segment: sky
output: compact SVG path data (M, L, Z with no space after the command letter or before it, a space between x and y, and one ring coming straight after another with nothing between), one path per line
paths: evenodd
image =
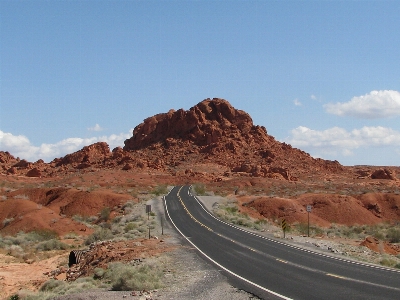
M132 129L148 117L174 109L189 109L206 98L222 98L228 100L235 108L246 111L252 118L255 125L264 126L276 140L290 144L317 158L337 160L344 165L400 166L400 1L116 1L34 1L0 0L0 150L32 162L42 159L47 162L99 141L107 142L111 149L124 145L124 140L132 137Z

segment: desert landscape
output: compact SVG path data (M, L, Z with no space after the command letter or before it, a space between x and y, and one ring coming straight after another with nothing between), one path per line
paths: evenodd
M164 216L162 198L175 185L193 185L195 192L215 215L229 222L299 246L393 268L400 267L400 166L343 166L339 162L314 158L306 152L275 140L264 127L254 125L250 115L233 107L227 100L216 98L203 100L188 110L173 110L150 117L135 127L131 138L126 140L124 146L112 149L104 142L96 143L47 163L42 160L31 162L0 150L0 299L75 299L67 296L101 289L110 293L103 299L120 299L124 296L134 299L162 299L183 293L182 300L190 293L181 284L191 276L184 273L185 266L180 267L173 263L177 252L192 252L176 234ZM219 281L230 299L250 299L252 295L237 291L218 276ZM88 251L81 262L69 267L69 253L82 248ZM199 265L198 278L213 277L212 267ZM145 275L142 279L120 280L133 272ZM290 225L284 237L280 226L283 219ZM145 214L146 204L152 204L152 213ZM305 208L309 205L313 208L309 214ZM308 217L311 224L308 237Z

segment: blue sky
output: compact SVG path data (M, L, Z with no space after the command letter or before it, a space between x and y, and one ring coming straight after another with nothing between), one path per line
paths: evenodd
M400 165L400 1L39 1L0 0L0 149L32 162L40 158L50 161L98 141L106 141L112 149L131 136L133 128L147 117L173 109L188 109L204 99L216 97L227 99L235 108L248 112L256 125L265 126L269 134L314 156L338 161L345 165Z

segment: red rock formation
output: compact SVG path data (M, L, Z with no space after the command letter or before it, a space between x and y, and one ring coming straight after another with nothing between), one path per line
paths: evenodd
M394 171L385 168L383 169L379 169L374 171L371 175L371 179L382 179L397 180L396 176Z
M82 149L71 154L69 154L62 158L54 160L58 166L72 164L78 165L78 168L85 168L89 167L91 163L102 162L106 158L110 156L111 154L108 144L104 142L100 142L84 147Z
M62 173L77 172L89 172L95 169L116 168L131 172L137 169L147 169L159 172L165 172L174 176L199 176L203 179L207 177L211 182L233 172L240 176L266 177L292 181L310 175L322 175L341 172L345 170L338 162L312 158L310 155L285 143L277 142L273 136L269 135L264 127L254 125L252 119L246 112L233 108L226 100L216 98L204 100L186 111L182 109L174 110L147 118L144 122L135 127L132 138L125 140L124 148L116 147L111 153L107 143L100 142L84 147L80 150L46 164L42 160L32 163L23 160L15 159L8 153L4 152L0 153L0 165L4 174L25 175L31 170L29 175L47 177ZM213 172L197 170L198 165L213 165ZM194 173L184 174L185 169L193 169Z
M268 135L266 129L261 126L255 126L251 118L246 112L233 108L226 100L216 98L204 100L187 111L181 109L177 111L171 110L167 113L162 113L146 119L134 129L132 138L125 141L124 150L134 153L138 151L144 152L149 168L164 169L168 166L173 167L179 166L183 162L191 162L195 164L201 161L212 162L226 167L234 172L243 172L255 177L265 177L280 178L288 180L295 180L300 173L317 172L333 172L342 171L343 167L339 163L320 159L314 159L308 154L287 144L278 142L272 136Z
M155 143L160 142L164 143L169 138L169 143L173 143L173 139L178 139L183 141L188 140L199 146L203 146L218 142L227 132L246 135L252 131L256 132L258 128L253 125L252 120L248 114L243 111L234 109L227 100L219 99L206 99L187 111L181 109L177 111L171 110L167 113L159 114L148 118L134 129L132 138L126 140L124 150L135 150L145 148Z

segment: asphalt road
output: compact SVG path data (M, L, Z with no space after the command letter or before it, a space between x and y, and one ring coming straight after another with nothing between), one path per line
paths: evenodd
M202 256L212 261L220 270L231 278L237 286L253 293L263 299L392 299L400 299L400 274L398 270L360 263L297 248L273 239L266 238L222 222L211 215L195 197L191 195L189 186L179 186L172 189L165 199L167 213L171 221L176 228L199 252Z

